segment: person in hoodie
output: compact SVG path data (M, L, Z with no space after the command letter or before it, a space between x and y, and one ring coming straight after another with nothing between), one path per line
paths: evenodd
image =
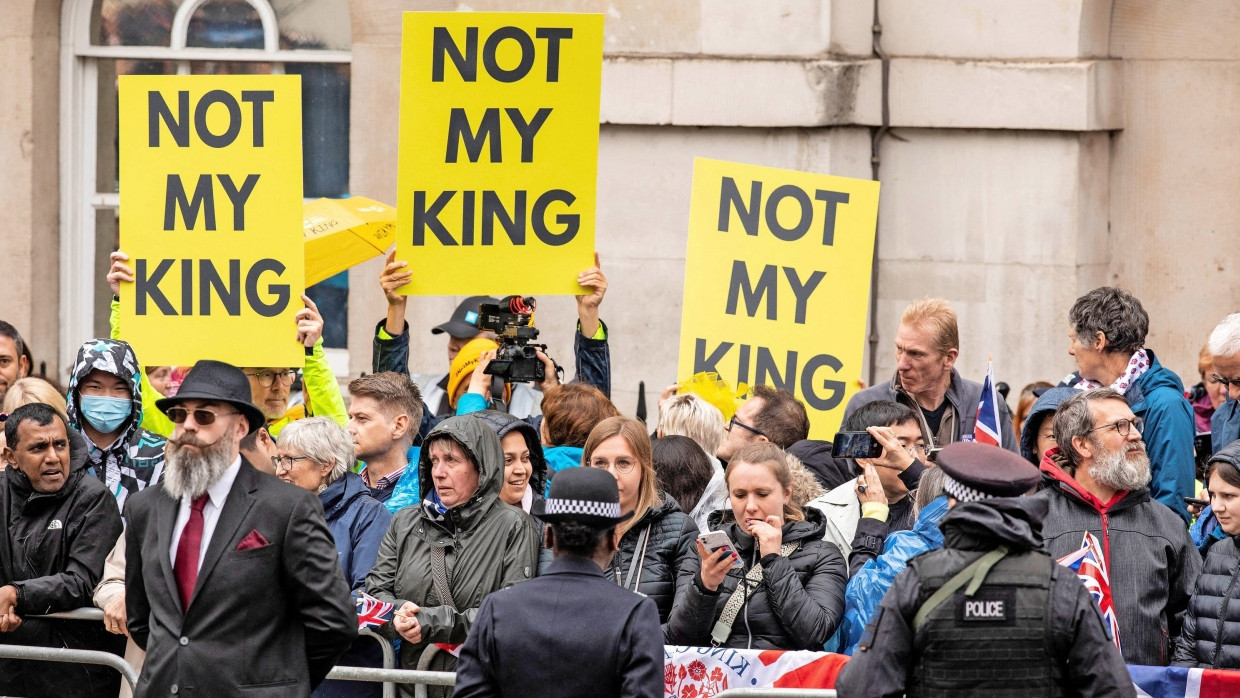
M1054 387L1043 391L1032 405L1020 430L1020 451L1022 456L1035 466L1039 466L1046 452L1056 446L1054 431L1054 416L1059 406L1076 392L1072 388Z
M783 450L768 441L747 445L733 454L726 471L731 504L727 523L715 516L716 530L723 530L736 547L709 552L699 539L691 550L689 572L679 579L676 602L666 628L668 644L771 650L819 650L835 631L843 617L846 571L843 557L834 545L823 540L823 515L815 509L802 509L792 502L791 476Z
M484 596L533 577L540 548L528 516L518 508L507 505L498 497L503 483L503 454L500 439L487 423L473 415L448 418L431 431L420 450L418 463L423 502L397 511L381 542L375 565L366 580L366 592L396 606L395 617L377 631L389 639L402 639L399 655L400 668L413 669L431 643L462 643L466 638ZM438 671L454 671L456 660L448 653L439 653L427 668ZM450 691L433 687L430 696L450 695ZM413 696L412 687L401 687L403 695Z
M360 476L348 470L355 463L353 437L329 418L313 417L294 421L285 427L277 444L277 454L273 459L277 476L288 483L316 493L322 504L327 524L335 543L339 561L351 590L355 591L363 589L366 578L374 564L380 543L392 517L382 503L370 496L369 489ZM381 686L376 683L326 680L311 693L316 698L376 698L381 695ZM382 652L372 638L358 638L337 661L337 665L350 666L382 667Z
M143 418L143 401L141 383L141 369L131 345L120 340L99 338L87 341L78 349L69 383L67 402L69 425L86 437L88 444L88 471L105 485L122 511L128 497L158 481L163 472L165 438L140 426Z
M1210 547L1184 619L1183 629L1176 646L1173 665L1217 669L1240 669L1240 603L1231 603L1240 593L1237 581L1240 577L1240 556L1236 536L1240 536L1240 440L1223 448L1210 459L1207 481L1211 504L1225 537Z
M938 460L950 509L940 522L944 548L913 558L891 587L864 632L855 654L835 681L838 692L851 698L939 695L964 696L1021 695L1068 696L1135 696L1135 690L1122 657L1111 641L1094 600L1074 573L1058 565L1043 547L1042 527L1049 508L1044 497L1020 497L1039 482L1038 470L1016 454L982 443L954 443L941 450Z
M1103 550L1123 656L1128 663L1155 666L1170 662L1173 641L1180 631L1181 621L1203 563L1181 519L1149 494L1150 461L1142 441L1141 421L1118 391L1107 388L1078 392L1060 405L1053 422L1057 447L1048 452L1041 463L1043 496L1050 508L1042 528L1047 550L1057 560L1081 549L1086 533L1095 537Z
M500 439L504 462L503 480L498 497L505 503L529 514L540 544L539 569L543 569L552 560L552 551L544 545L545 523L532 513L533 506L544 499L543 494L547 477L547 464L537 430L530 424L507 413L490 410L469 413L491 427Z
M1143 435L1151 467L1150 495L1177 513L1186 526L1191 521L1184 500L1195 496L1194 417L1192 407L1184 397L1184 387L1178 376L1161 365L1153 351L1145 347L1149 321L1147 313L1137 298L1116 287L1099 287L1077 299L1069 313L1069 352L1076 360L1080 377L1071 387L1081 390L1109 387L1124 397L1134 415L1145 420Z
M98 621L38 619L31 616L74 610L91 604L92 591L102 576L105 559L122 532L122 521L114 499L99 481L88 475L85 442L73 436L62 415L50 406L36 403L22 406L10 414L4 426L7 444L1 457L10 466L0 471L0 644L106 651L119 655L124 647L124 636L110 635ZM119 690L119 675L110 667L0 659L0 695L46 698L71 695L92 698L114 698Z

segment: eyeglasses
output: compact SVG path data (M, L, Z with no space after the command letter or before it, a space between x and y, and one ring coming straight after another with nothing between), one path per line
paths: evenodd
M246 376L251 376L256 378L258 383L261 387L268 388L272 386L277 379L284 385L292 385L296 378L297 372L294 368L282 371L272 371L266 370L253 373L247 373Z
M1214 372L1211 377L1214 381L1226 388L1233 384L1240 385L1240 378L1226 378Z
M208 426L215 422L218 416L234 415L240 413L235 411L218 413L214 411L205 409L199 409L189 410L183 407L175 406L168 408L165 412L166 416L175 424L180 424L184 423L191 412L196 423L201 426Z
M271 460L276 471L279 472L283 470L290 470L295 466L296 461L305 460L313 460L308 456L272 456Z
M1091 429L1086 433L1111 428L1115 428L1120 435L1125 437L1129 435L1131 429L1135 427L1138 434L1143 433L1144 421L1140 416L1133 419L1121 419L1113 423L1109 423Z
M588 462L586 466L598 469L609 470L614 469L617 473L624 474L631 473L637 464L633 461L624 459L620 459L613 462L609 462L601 460Z
M738 426L758 436L769 438L764 432L754 427L741 422L733 415L728 424L729 431L732 426Z
M919 452L924 456L927 452L927 446L923 443L917 443L913 444L910 444L903 446L904 450L915 457Z

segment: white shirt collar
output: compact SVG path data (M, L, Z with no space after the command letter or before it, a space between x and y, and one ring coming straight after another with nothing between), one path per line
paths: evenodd
M217 481L209 487L207 493L213 506L220 510L223 507L227 496L239 472L241 461L240 455L238 455Z

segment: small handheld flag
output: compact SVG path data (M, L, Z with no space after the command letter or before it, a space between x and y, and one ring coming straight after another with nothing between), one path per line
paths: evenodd
M974 436L974 442L997 446L1001 445L999 405L999 396L995 388L993 373L993 364L988 361L988 370L983 384L975 421Z
M1098 605L1109 632L1116 646L1120 647L1119 629L1109 585L1109 576L1106 568L1105 559L1100 543L1090 532L1085 531L1081 548L1058 560L1059 564L1070 569L1076 573Z
M367 628L380 627L391 621L394 609L394 604L382 601L359 590L354 597L357 608L359 630Z

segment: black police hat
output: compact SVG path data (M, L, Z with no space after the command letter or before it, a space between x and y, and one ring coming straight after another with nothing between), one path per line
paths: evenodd
M498 304L498 300L489 296L473 296L466 299L460 303L449 320L435 327L431 330L433 334L447 333L453 337L460 339L467 339L475 337L480 333L476 325L481 304Z
M1014 497L1024 495L1039 483L1040 471L1024 458L1003 448L986 444L967 442L951 443L939 451L936 463L944 475L944 490L959 501L966 502L998 497Z
M589 467L573 467L557 473L552 481L547 499L533 504L531 514L547 522L574 522L598 528L608 528L631 518L635 512L621 514L618 489L615 478L608 471Z
M211 360L200 360L192 368L184 380L175 396L156 400L156 407L163 412L183 401L192 399L196 400L224 402L235 407L246 417L249 427L247 434L252 433L265 424L265 414L251 402L251 389L249 381L242 370L227 363Z

